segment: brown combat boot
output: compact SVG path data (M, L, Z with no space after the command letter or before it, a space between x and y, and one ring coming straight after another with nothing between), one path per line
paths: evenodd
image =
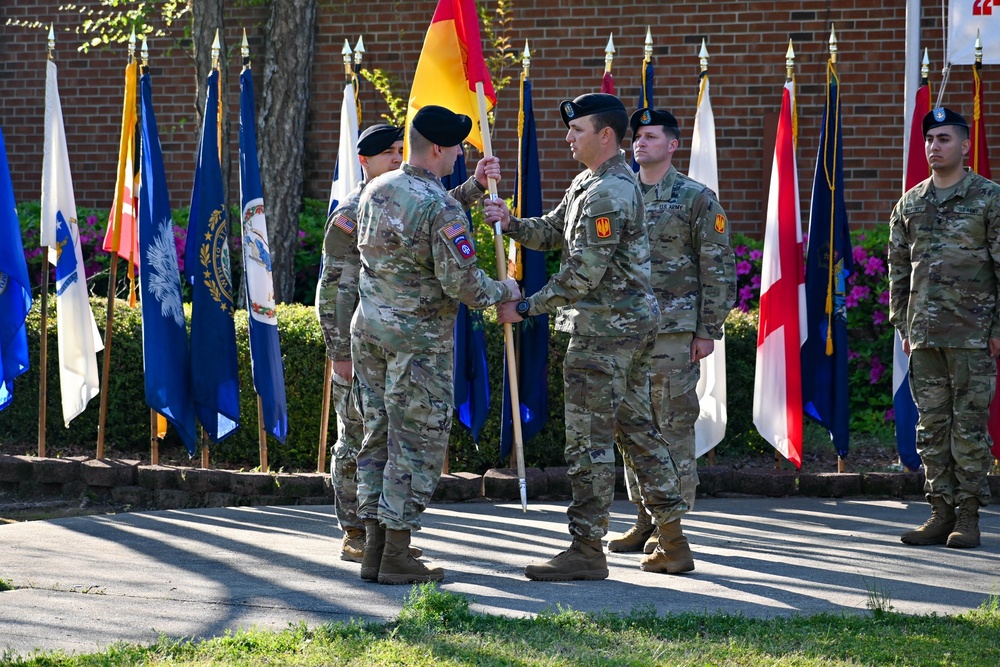
M658 529L658 535L657 546L652 553L642 558L640 562L640 570L659 573L678 574L693 571L695 567L692 554L687 540L682 532L680 519L661 525Z
M635 524L620 537L609 541L607 546L610 552L641 552L646 541L655 530L650 517L640 501L637 505L637 518Z
M538 581L604 580L609 576L606 557L603 551L600 539L591 540L575 536L569 549L560 553L548 561L528 565L525 569L526 578Z
M366 536L364 528L347 528L342 539L342 547L340 557L341 560L360 563L364 554L364 547Z
M928 545L945 544L948 540L949 534L955 529L956 517L954 509L941 496L932 496L927 499L932 508L931 517L922 525L916 529L905 532L901 535L901 541L906 544L915 545Z
M444 580L444 571L440 568L429 568L412 556L409 545L411 532L407 530L386 530L385 547L378 572L378 583L383 584L407 584Z
M965 498L959 505L954 530L947 537L946 547L954 548L974 548L980 546L979 514L979 501L975 498Z
M383 526L374 519L364 520L366 536L364 552L361 564L360 579L368 581L377 581L386 540L386 532Z

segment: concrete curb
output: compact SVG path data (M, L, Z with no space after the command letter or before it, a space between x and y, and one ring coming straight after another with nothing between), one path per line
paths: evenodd
M204 507L332 504L334 499L329 475L318 473L262 473L166 466L141 465L138 461L111 459L97 460L80 457L63 459L0 455L0 497L8 493L20 498L86 497L139 507L166 509ZM804 473L788 470L733 469L716 466L700 468L698 497L824 497L923 498L923 474L903 472ZM462 472L442 475L432 500L439 502L454 502L492 500L520 500L518 472L512 469L491 469L484 475ZM544 468L526 468L525 477L529 500L565 500L572 497L567 467ZM1000 476L992 475L988 479L996 503L1000 501ZM618 468L617 491L625 492L622 470Z

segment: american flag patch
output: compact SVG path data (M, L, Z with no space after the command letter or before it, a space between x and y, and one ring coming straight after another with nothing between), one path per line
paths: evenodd
M343 214L338 214L338 216L334 219L333 224L348 234L353 234L356 227L356 222L347 217Z
M453 239L461 234L465 233L465 229L464 225L461 221L457 221L444 229L444 233L448 239Z

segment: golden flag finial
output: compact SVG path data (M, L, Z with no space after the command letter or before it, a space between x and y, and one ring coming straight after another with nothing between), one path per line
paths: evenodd
M524 76L525 80L529 77L529 73L531 57L529 46L526 39L525 44L522 56L522 64Z
M700 70L702 73L707 72L708 68L708 63L710 56L708 50L707 52L706 40L703 38L699 55L699 60Z
M352 67L352 51L347 39L345 38L341 54L342 53L345 75L349 78L351 77L353 72Z
M612 64L614 58L615 50L613 39L613 32L609 37L609 39L605 49L605 72L611 72Z
M360 66L364 53L366 52L363 41L363 36L359 35L356 45L354 49L354 62L355 70Z
M830 60L832 64L836 64L838 51L837 41L835 33L835 28L831 25L831 32L829 42Z
M790 81L793 79L795 54L793 48L793 43L791 37L789 40L789 45L785 55L786 61L786 79Z

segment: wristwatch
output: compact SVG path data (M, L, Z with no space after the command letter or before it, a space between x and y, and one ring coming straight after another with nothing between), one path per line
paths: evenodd
M528 312L530 308L530 305L527 299L522 299L517 303L516 307L516 311L522 318L527 316Z

